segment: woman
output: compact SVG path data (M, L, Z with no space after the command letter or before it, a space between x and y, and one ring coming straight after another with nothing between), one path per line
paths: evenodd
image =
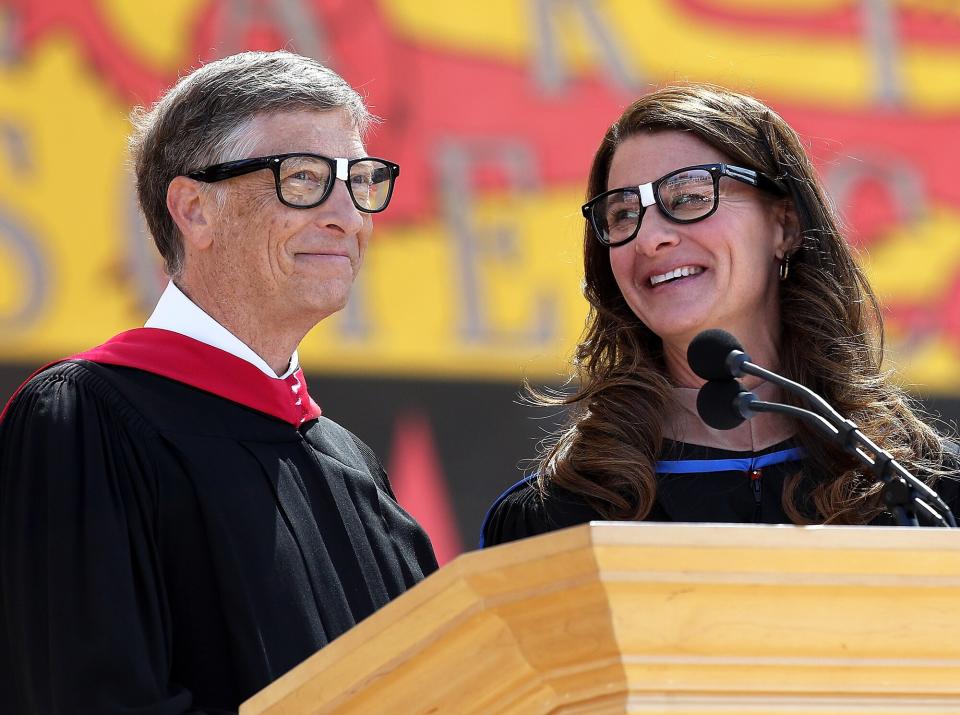
M780 372L815 390L914 473L924 475L952 503L957 503L955 481L937 478L952 472L943 440L913 412L902 392L881 371L883 333L878 303L839 228L839 223L796 133L773 111L753 98L708 85L667 87L638 99L607 132L592 162L584 210L585 294L591 307L584 336L576 351L577 390L556 400L539 395L541 403L573 405L573 421L548 444L536 474L514 486L495 502L484 523L481 545L491 545L595 519L713 522L896 524L881 502L880 485L860 464L804 425L765 413L728 432L709 429L697 416L694 400L703 381L688 368L686 353L690 342L701 330L720 327L736 335L756 363ZM786 400L772 385L748 378L743 384L763 399Z

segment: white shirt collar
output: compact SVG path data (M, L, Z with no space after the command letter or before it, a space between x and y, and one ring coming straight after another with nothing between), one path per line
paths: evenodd
M278 376L270 366L248 346L221 325L187 297L171 280L144 327L163 329L181 334L227 352L252 364L269 377L283 379L288 377L299 369L298 351L293 352L288 367L283 375Z

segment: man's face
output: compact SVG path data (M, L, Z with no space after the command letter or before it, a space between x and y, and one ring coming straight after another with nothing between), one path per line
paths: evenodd
M332 192L321 205L308 209L291 208L278 201L272 171L266 169L230 179L219 185L225 199L215 221L212 260L205 263L201 279L225 301L237 302L232 313L244 315L263 330L279 325L313 325L345 306L372 231L372 217L355 209L344 182L336 179ZM304 110L258 116L250 128L256 141L247 157L257 157L292 152L309 152L333 158L356 158L366 155L361 138L346 112Z

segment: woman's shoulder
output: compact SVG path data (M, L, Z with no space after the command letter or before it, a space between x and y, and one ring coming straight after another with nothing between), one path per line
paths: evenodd
M956 515L960 510L960 445L955 440L944 437L941 441L943 448L941 463L941 468L943 472L931 485Z
M480 547L484 548L604 518L580 496L548 484L544 492L540 490L536 474L531 474L512 485L495 500L487 512L481 527Z
M943 447L943 451L945 456L944 462L951 466L956 467L960 462L960 446L955 439L948 437L942 437L940 441Z

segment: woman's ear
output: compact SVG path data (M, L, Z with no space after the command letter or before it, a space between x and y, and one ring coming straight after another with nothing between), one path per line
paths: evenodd
M204 191L201 183L184 176L176 176L168 186L166 199L167 209L180 231L185 245L201 250L209 247L213 240L215 202L209 192Z
M801 233L798 216L793 202L788 198L777 202L776 208L778 221L781 228L781 232L775 248L775 253L778 260L782 260L786 256L790 256L800 247Z

